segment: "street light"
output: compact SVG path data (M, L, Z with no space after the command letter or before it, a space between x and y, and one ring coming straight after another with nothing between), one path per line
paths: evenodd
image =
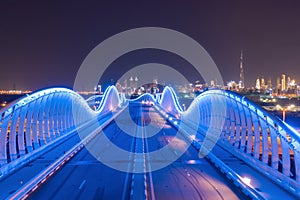
M292 104L291 105L282 107L281 105L276 105L277 110L281 110L282 112L282 120L285 121L286 115L286 111L288 111L294 108L296 106Z

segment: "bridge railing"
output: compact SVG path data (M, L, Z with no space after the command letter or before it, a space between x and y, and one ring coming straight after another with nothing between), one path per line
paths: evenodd
M77 130L80 137L83 137L78 130L81 130L83 125L88 123L99 116L104 116L119 107L125 100L120 97L115 87L111 86L106 90L99 106L95 111L91 109L87 101L77 93L69 89L63 88L52 88L39 91L23 97L11 103L6 107L0 111L0 178L28 162L37 156L41 154L46 150L55 145L68 138L70 134Z
M224 120L224 124L220 134L219 142L224 146L231 149L237 156L255 168L263 172L267 176L280 184L289 190L300 195L300 137L299 133L275 116L241 95L229 91L215 90L211 90L201 94L197 99L198 103L200 116L199 123L199 128L205 133L212 124L212 121ZM221 97L219 101L224 101L226 112L225 116L219 113L215 109L212 113L212 103L216 102L211 100L217 96Z
M209 135L211 139L202 141L208 144L214 144L218 141L221 145L228 149L251 166L262 172L268 177L296 195L300 196L300 134L295 130L276 116L244 97L231 91L219 90L210 90L203 93L196 98L187 111L183 112L178 105L177 97L170 88L166 88L163 93L159 103L162 108L167 112L176 117L180 116L182 120L193 121L198 126L198 130L204 134Z
M73 127L74 127L74 122L72 117L73 107L77 107L77 111L81 113L78 118L78 122L83 122L89 119L93 114L81 96L71 90L63 88L52 88L36 92L30 95L25 96L19 100L13 102L4 109L0 110L0 165L8 163L54 140L62 135Z

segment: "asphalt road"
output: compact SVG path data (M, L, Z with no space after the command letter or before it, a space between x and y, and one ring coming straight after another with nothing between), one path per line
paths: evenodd
M30 199L131 199L144 199L146 194L149 199L244 199L247 198L236 188L214 167L203 158L199 158L196 150L191 146L181 137L175 137L177 131L158 114L150 107L146 107L139 104L130 104L129 108L114 121L107 126L99 135L84 148L59 171L31 196ZM127 156L118 156L117 153L114 157L102 156L105 155L115 155L108 152L114 151L114 145L126 151L142 153L145 152L154 152L161 149L167 145L169 146L168 152L157 152L155 155L151 154L143 154L146 156L135 159L134 153L128 153ZM142 168L145 170L157 169L158 170L152 172L134 174L130 172ZM115 167L127 168L129 172L122 172L107 166L111 164ZM98 150L93 156L87 149L96 148ZM131 121L139 125L137 128L132 127ZM108 138L111 142L104 142L104 138ZM156 135L152 132L156 130L160 130ZM130 115L129 119L126 114L127 110ZM98 161L99 159L106 162L106 164Z

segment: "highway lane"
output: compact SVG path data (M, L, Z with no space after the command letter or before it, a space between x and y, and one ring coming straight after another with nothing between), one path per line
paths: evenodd
M68 138L58 145L47 150L44 154L40 156L36 159L32 161L5 177L0 180L0 199L4 199L19 189L23 185L32 178L43 170L58 158L61 156L81 140L76 132L77 131L73 131ZM85 128L85 132L82 133L86 135L93 131L93 126L89 125L89 126ZM101 120L105 120L110 116L103 116Z
M179 134L175 137L177 130L168 123L166 123L161 131L161 133L151 138L148 143L150 149L161 148L169 143L173 144L171 153L177 156L183 152L183 154L174 162L170 165L162 169L153 172L152 177L155 194L156 199L242 199L246 199L246 197L230 182L213 166L204 158L199 158L198 153L193 146L186 147L190 144ZM161 124L164 120L158 113L154 112L154 109L150 109L151 117L158 120L153 123ZM170 158L170 154L161 154L161 157L158 161L157 158L150 158L150 163L161 162ZM156 142L149 142L152 140L156 140ZM188 149L184 152L185 147ZM147 128L145 132L147 133Z
M52 147L42 155L36 159L32 161L5 177L0 180L0 199L4 199L19 189L23 185L32 178L39 173L67 151L73 146L80 141L80 139L76 132L77 131L73 131L67 139L63 141L63 145L57 145ZM90 126L85 128L86 134L90 133L92 130Z
M83 198L88 199L122 199L122 197L128 198L130 196L131 186L132 174L118 171L111 168L98 161L97 159L90 154L86 147L84 148L69 162L52 178L40 189L36 193L31 196L31 199L62 199L66 198L77 199ZM95 139L88 144L90 148L99 146L99 156L110 150L111 144L107 143L106 144L100 143L105 134L113 143L119 144L120 147L128 151L133 151L135 142L133 140L134 138L124 133L115 124L115 122L113 122L103 130L103 134L98 135ZM126 165L133 162L133 158L129 156L117 161L118 163ZM138 123L140 112L136 112L131 118ZM126 119L119 119L124 126L127 124ZM123 118L122 114L119 118Z
M98 151L96 157L100 157L104 154L112 149L112 143L100 143L105 134L113 144L117 145L126 151L142 152L154 151L161 148L172 141L172 145L168 154L159 154L154 157L147 156L143 158L145 162L135 162L139 165L143 164L148 170L152 167L162 164L172 158L183 153L175 162L168 166L151 173L141 174L135 174L123 172L113 169L105 165L92 156L85 147L59 171L29 198L32 199L131 199L144 199L142 189L147 189L147 197L151 199L233 199L246 198L230 182L204 159L199 159L196 151L193 147L189 147L185 152L185 145L189 144L181 137L174 138L177 130L164 120L153 108L147 107L143 107L139 104L130 104L129 111L134 122L140 125L146 125L142 128L132 128L126 117L121 114L118 118L118 123L131 130L133 135L143 134L148 139L138 139L127 134L113 122L104 129L102 134L100 134L92 141L87 145L97 147ZM134 154L128 154L128 157L124 157L110 162L116 162L121 166L128 166L128 170L134 168ZM151 122L155 126L162 128L157 135L147 135L152 133L150 129L147 125ZM134 196L132 193L141 196ZM170 156L170 152L175 155Z

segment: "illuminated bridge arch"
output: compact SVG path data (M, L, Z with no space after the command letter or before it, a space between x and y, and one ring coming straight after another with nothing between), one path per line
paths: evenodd
M28 153L33 151L58 138L67 132L75 128L75 121L77 126L78 125L88 121L101 113L108 112L114 109L120 105L121 100L115 87L109 87L105 92L104 96L97 111L93 111L89 106L85 99L75 92L65 88L54 88L42 90L26 96L12 103L0 111L0 165L3 165L23 156Z
M180 115L181 112L182 114L182 109L178 101L178 99L173 89L173 88L166 86L163 91L159 102L157 103L164 109L169 113L175 116Z
M96 109L97 113L102 113L111 111L122 104L123 103L124 103L122 98L120 96L118 92L116 87L114 86L109 86L105 91L102 98L98 108Z
M214 127L219 131L220 137L217 143L229 150L235 155L253 167L264 171L265 175L285 186L299 191L300 173L300 134L279 119L244 97L229 91L217 90L210 90L203 93L196 98L191 108L184 112L179 105L176 95L172 88L166 87L163 92L159 101L149 94L145 94L134 101L146 101L157 102L166 111L175 116L188 116L199 119L199 129L204 135L209 128L215 124L211 121L224 121L220 129ZM12 161L58 138L74 127L74 120L76 124L83 123L92 119L99 114L112 111L126 101L124 95L120 95L115 87L111 86L106 90L99 106L96 111L92 110L84 99L74 91L63 88L55 88L43 90L24 97L17 101L12 103L4 109L0 111L0 164L2 165ZM218 113L218 109L213 111L213 103L217 103L224 106L225 113ZM199 111L196 116L191 110L196 107Z
M99 95L100 94L96 95L93 95L86 99L86 101L91 108L95 110L99 107L100 103L102 100L104 95L103 94Z
M212 121L223 121L224 123L219 130L220 136L218 143L225 148L229 149L238 157L258 170L265 172L265 175L289 189L296 190L300 190L300 134L277 117L262 108L241 95L229 91L219 90L210 90L201 94L194 100L199 110L199 125L198 129L205 135L209 127L213 126ZM168 112L171 107L171 115L175 112L180 112L177 106L174 96L168 88L163 95L160 104ZM212 102L217 103L218 106L223 105L224 113L221 113L222 109L212 111ZM180 113L183 115L191 115L188 117L195 117L190 108L186 111Z
M157 102L156 101L155 97L151 94L149 93L145 93L139 96L139 97L134 99L130 99L129 102L130 102L147 103L145 102L149 103L151 102L153 103Z

